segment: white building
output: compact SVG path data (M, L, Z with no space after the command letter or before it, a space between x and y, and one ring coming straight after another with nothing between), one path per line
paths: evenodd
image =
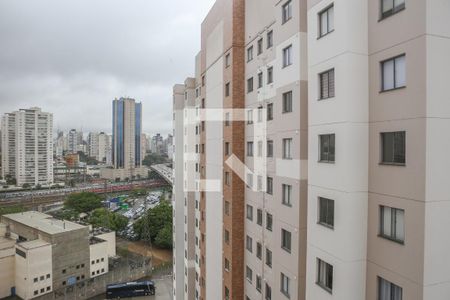
M90 132L88 136L88 140L89 156L95 158L97 161L102 162L107 162L108 153L110 150L111 145L110 142L110 137L106 134L103 132L98 133L94 132Z
M5 114L2 119L2 176L5 177L9 175L17 180L17 185L20 186L24 184L35 185L48 185L53 183L53 114L42 112L40 108L29 108Z

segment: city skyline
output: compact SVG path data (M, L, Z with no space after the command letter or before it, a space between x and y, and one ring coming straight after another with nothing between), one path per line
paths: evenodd
M213 3L213 0L203 0L192 3L176 0L160 3L157 11L148 1L136 1L125 6L122 1L100 1L93 3L89 1L70 1L63 4L50 0L42 0L23 5L22 1L3 1L0 5L0 39L4 46L0 51L0 79L0 114L26 107L39 107L54 114L54 130L68 131L73 128L87 132L110 132L112 119L109 108L113 99L123 97L133 97L147 108L143 117L143 132L153 135L159 133L166 135L171 132L171 86L181 73L188 77L194 65L188 58L196 54L200 45L199 24ZM170 9L173 18L166 18L158 11ZM105 15L100 24L97 17L100 13ZM126 18L130 22L115 22ZM181 41L186 47L177 47Z

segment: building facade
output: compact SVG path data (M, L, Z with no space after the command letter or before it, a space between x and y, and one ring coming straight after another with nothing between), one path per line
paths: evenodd
M113 180L119 179L121 180L147 176L147 169L142 167L141 139L142 129L142 103L136 103L135 99L128 98L122 98L113 100L113 130L111 146L112 150L112 169L102 169L101 177Z
M2 117L2 178L9 176L15 178L18 186L26 184L33 186L38 185L49 185L53 183L53 115L50 113L42 112L40 108L32 108L28 109L22 109L18 111L6 114Z
M225 1L217 0L202 25L202 47L198 64L200 71L196 78L196 108L199 112L195 138L189 142L196 146L195 169L200 179L197 185L199 203L193 212L200 229L195 228L197 262L195 266L195 299L206 299L409 300L448 299L450 295L450 266L446 258L450 245L445 238L450 210L448 185L450 161L442 157L450 148L450 142L440 134L450 127L449 107L445 91L446 71L450 66L448 55L450 48L450 4L443 0L429 1L341 0ZM175 172L175 188L184 183ZM177 168L188 168L186 155ZM190 295L177 293L176 299L189 299Z
M90 132L88 136L89 156L95 158L97 161L105 163L107 162L108 158L107 158L109 150L111 146L110 143L110 139L108 135L103 132L98 133L94 132Z

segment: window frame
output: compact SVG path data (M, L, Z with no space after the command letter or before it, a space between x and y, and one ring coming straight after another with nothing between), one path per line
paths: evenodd
M328 134L320 134L319 137L319 163L329 163L334 164L336 160L336 136L334 133L330 133ZM329 145L328 146L327 158L325 159L322 158L322 149L323 147L322 138L326 138L324 137L328 137L329 140L328 141ZM334 150L333 156L333 160L330 159L331 150L332 146ZM331 139L332 135L334 138L334 145L331 145Z
M291 253L292 249L292 233L289 231L283 228L281 228L281 249L285 250L286 252Z
M251 77L247 79L247 94L248 94L254 91L254 81L253 77Z
M262 37L258 39L257 44L257 54L258 56L262 54L263 52L264 47L263 44L263 39Z
M282 204L289 207L292 207L292 192L293 188L292 185L282 183Z
M317 224L318 224L330 229L334 229L335 211L335 200L323 197L318 197L318 219ZM327 203L326 208L326 220L322 220L322 204L323 206L322 200ZM329 215L330 209L330 203L332 203L332 224L330 224L329 219L330 219Z
M380 93L383 93L397 90L406 88L407 87L406 68L406 53L403 53L380 61L380 72L381 80L380 89ZM405 84L401 86L397 86L396 77L396 60L400 58L404 56L405 62L405 71L404 69L405 75ZM389 61L393 61L393 88L386 88L385 90L385 85L384 68L386 63L391 62Z
M330 34L335 31L334 20L334 3L332 3L320 11L318 13L318 38L316 39L320 39ZM327 15L327 32L326 32L322 34L322 16L325 12ZM333 9L333 27L331 30L329 25L330 24L329 19L329 12L332 7Z
M406 9L406 1L404 0L402 4L395 6L395 0L392 0L392 4L393 8L384 12L384 1L382 0L380 0L380 9L379 22L396 14Z
M336 97L336 76L335 68L331 68L318 74L319 78L319 93L318 101L334 98ZM326 74L327 76L327 87L328 85L326 97L323 93L323 78ZM333 80L332 82L333 84L332 93L330 93L330 84L331 82L330 77L331 79L330 74L334 75L333 76Z
M377 300L402 300L403 298L403 289L401 286L394 284L394 283L379 276L377 276ZM389 289L391 297L389 298L391 299L383 299L381 298L382 292L381 294L382 285L380 285L384 282L389 285ZM393 296L393 289L396 289L394 288L399 288L401 292L400 295L400 299L395 299Z
M378 236L380 237L397 243L403 245L405 244L406 236L406 232L405 219L406 213L405 209L387 206L388 205L379 205L379 232ZM396 226L398 216L397 212L403 212L403 239L399 238L397 233L398 227ZM390 235L384 234L385 228L385 224L384 220L385 214L385 209L390 209Z
M390 132L380 132L380 160L379 164L382 165L402 166L406 166L406 131L394 131ZM400 133L403 133L403 162L401 162L395 161L396 152L395 143L395 142L392 143L393 147L392 152L393 161L386 161L385 158L384 145L385 147L385 136L389 134L394 134L393 138L395 141L395 135Z
M283 47L282 54L283 61L282 64L283 68L286 68L292 65L293 63L293 56L292 58L293 50L293 45L291 44L284 48Z
M247 48L247 63L252 61L254 57L253 56L253 45Z
M316 271L317 272L316 279L316 284L331 294L332 294L334 278L334 267L330 264L323 260L319 258L317 258L317 262ZM329 272L331 268L331 287L329 286L330 282L328 282L329 276ZM321 269L322 263L325 268L325 274L323 274L323 279L322 276L322 271L321 273L322 267Z
M289 91L282 94L282 114L294 112L293 111L293 91Z
M290 278L282 272L280 272L280 292L288 298L290 298ZM285 285L286 282L286 287Z
M291 160L293 159L292 150L293 139L291 138L283 138L282 141L282 158L285 160ZM289 150L287 146L287 145L289 145ZM287 151L288 150L290 151Z
M271 30L267 32L267 49L269 49L273 47L273 30Z
M267 110L267 121L272 121L273 119L273 103L268 103L266 108Z
M292 19L292 1L290 0L283 4L282 9L282 25L283 25L288 22L288 21Z
M273 78L273 66L271 66L267 68L267 83L268 85L273 84L274 79Z

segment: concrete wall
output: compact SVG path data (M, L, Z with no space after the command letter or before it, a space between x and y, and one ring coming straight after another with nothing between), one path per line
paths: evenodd
M108 259L108 242L104 241L106 242L102 242L90 245L89 249L90 253L89 272L91 278L99 276L104 274L108 272L108 266L109 268Z

